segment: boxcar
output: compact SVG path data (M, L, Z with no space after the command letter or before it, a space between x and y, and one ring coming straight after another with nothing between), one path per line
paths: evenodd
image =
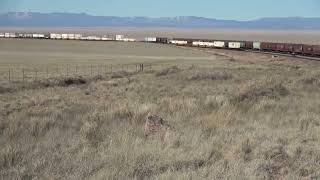
M261 49L261 50L268 51L276 51L277 47L276 49L276 43L265 42L261 42L261 47L260 45Z
M168 38L161 37L157 37L156 40L157 43L161 43L166 44L168 43Z
M68 34L61 34L61 39L68 39Z
M304 55L312 55L313 53L313 46L311 45L305 45L305 43L302 47L303 49L302 50Z
M253 42L251 41L246 41L245 44L245 49L253 49Z
M313 45L313 49L312 47L313 51L313 55L318 56L320 56L320 45Z
M243 42L229 42L228 45L229 48L232 49L241 49L245 47L245 43Z
M260 50L261 48L261 43L259 42L253 42L253 49L256 50Z
M21 33L18 33L17 37L20 38L25 38L25 34Z
M214 41L214 47L219 48L224 48L226 43L223 41Z
M194 39L179 38L173 38L171 41L172 44L182 45L187 46L192 46Z
M68 34L67 37L67 39L72 40L76 39L75 38L75 34Z
M291 51L295 54L302 54L303 50L303 45L301 44L293 44L293 51Z
M183 40L179 39L181 40L174 39L169 41L171 42L169 43L177 45L181 45L185 46L190 45L188 41L187 40ZM191 44L192 46L192 41Z
M192 46L194 46L198 47L203 45L203 42L199 41L193 41L192 44Z
M146 37L145 39L145 43L146 42L154 43L157 42L157 38L155 37Z
M283 52L292 53L293 51L293 44L284 44L284 47Z
M80 40L82 36L82 34L75 34L75 38L76 40Z
M276 43L275 48L274 50L280 52L284 52L285 50L285 44L283 43Z
M214 43L212 42L204 42L205 47L214 47Z

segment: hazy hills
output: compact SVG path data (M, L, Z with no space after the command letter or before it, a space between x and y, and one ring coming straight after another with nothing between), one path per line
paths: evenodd
M0 14L0 26L29 27L112 27L166 27L189 28L229 28L252 29L292 29L315 30L320 30L320 18L305 18L299 17L277 18L264 18L255 20L247 21L223 20L208 18L190 16L176 17L162 17L158 18L140 17L126 17L104 16L94 16L82 13L81 14L69 13L45 13L27 12L29 13L21 12L12 12L8 13Z

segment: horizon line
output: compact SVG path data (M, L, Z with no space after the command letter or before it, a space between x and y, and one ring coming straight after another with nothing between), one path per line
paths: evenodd
M191 15L168 16L134 16L136 15L130 16L124 16L106 15L102 15L92 14L85 12L46 12L26 11L7 11L5 12L0 12L0 15L3 15L11 13L30 13L49 14L74 14L91 16L96 17L110 17L129 18L151 18L155 19L160 18L174 18L191 17L208 19L217 20L235 21L244 22L253 21L257 20L268 19L276 18L278 19L295 18L312 19L316 19L320 18L320 15L319 17L313 16L273 16L259 17L252 19L245 19L247 20L239 19L241 20L233 19L227 19L210 17Z

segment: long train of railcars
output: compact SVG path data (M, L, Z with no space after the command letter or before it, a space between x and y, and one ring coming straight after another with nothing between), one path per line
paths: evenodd
M283 53L286 54L299 55L315 57L320 57L320 45L295 44L291 43L285 43L263 42L245 41L223 40L219 40L197 39L175 38L171 39L168 39L167 43L176 45L181 46L202 47L207 48L221 48L225 49L244 50L260 51L267 52Z
M297 44L289 43L259 42L261 41L248 41L226 40L201 39L179 38L155 37L146 37L143 42L155 43L170 44L181 46L199 47L208 48L217 48L226 49L241 50L256 51L287 54L314 57L320 58L320 45ZM122 35L117 35L114 39L106 36L101 37L95 36L90 36L84 37L80 34L60 34L48 33L44 34L36 33L0 33L0 38L22 38L45 39L50 39L73 40L91 40L110 41L114 40L119 41L137 41L134 39L126 38Z
M206 48L216 48L225 49L242 50L246 50L266 52L278 53L285 54L298 55L312 57L320 57L320 45L295 44L291 43L277 43L271 42L249 41L225 40L201 39L177 38L146 38L146 42L160 43L171 44L179 46L199 47Z

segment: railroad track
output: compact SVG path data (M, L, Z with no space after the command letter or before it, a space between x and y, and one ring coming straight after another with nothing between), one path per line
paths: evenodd
M274 55L278 56L289 57L298 59L302 59L314 61L320 61L320 57L313 57L300 55L288 54L275 52L259 51L255 50L251 50L245 49L247 50L241 50L225 49L226 50L235 52L237 51L252 52L250 53L263 54ZM216 48L206 48L202 47L186 46L175 46L184 49L193 48L191 49L196 49L201 51L206 52L206 49L212 49L214 50ZM223 56L225 56L224 54Z
M320 61L320 57L315 57L305 56L301 55L289 54L274 52L259 51L251 50L245 50L243 51L250 52L260 54L264 54L275 55L280 56L291 57L301 59L316 61Z

